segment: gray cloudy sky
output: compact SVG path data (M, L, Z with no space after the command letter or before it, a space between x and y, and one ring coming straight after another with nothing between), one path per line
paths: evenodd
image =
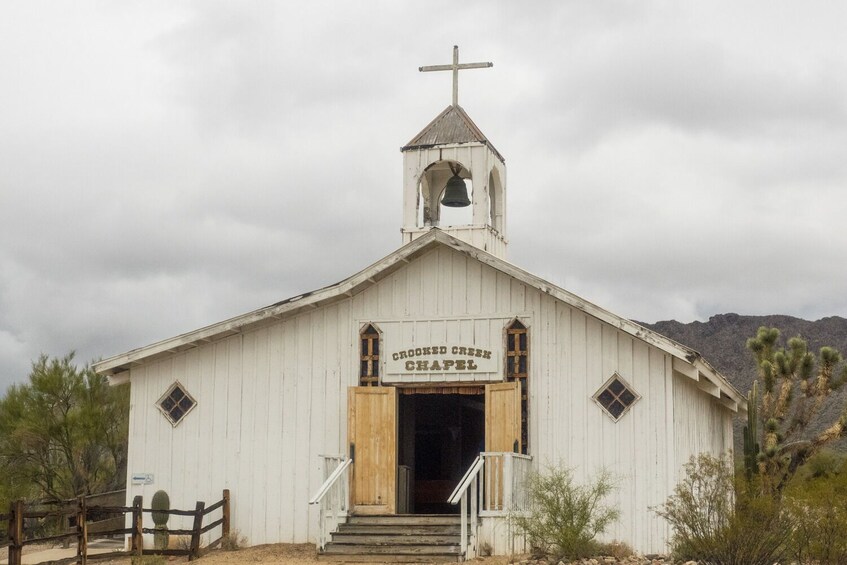
M790 314L810 319L847 314L847 232L844 228L847 182L847 4L831 2L605 2L457 2L453 1L381 2L134 2L5 0L0 6L0 387L25 379L37 354L62 355L75 348L80 362L106 357L335 282L393 251L401 241L401 147L450 102L450 73L418 73L419 65L449 63L454 42L464 62L492 60L495 68L460 73L460 103L508 160L510 261L624 316L645 321L706 319L715 313Z

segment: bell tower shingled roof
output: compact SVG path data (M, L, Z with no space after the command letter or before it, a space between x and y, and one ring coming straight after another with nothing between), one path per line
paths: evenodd
M461 106L448 106L400 150L405 151L411 149L428 148L440 145L470 143L474 142L481 143L489 147L501 161L505 162L504 158L483 133Z

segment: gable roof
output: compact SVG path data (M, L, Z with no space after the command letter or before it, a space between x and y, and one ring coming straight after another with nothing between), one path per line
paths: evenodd
M631 321L614 314L484 251L451 236L433 227L430 231L356 274L337 283L318 290L302 294L227 320L99 361L93 365L95 372L111 376L119 374L144 361L193 348L197 346L242 332L246 328L292 316L300 312L347 298L386 277L407 263L439 245L446 246L510 276L577 309L667 353L673 357L673 371L691 379L706 393L716 398L728 408L737 412L746 413L746 398L721 374L696 351Z
M410 141L402 147L401 151L412 149L428 148L438 145L459 144L476 142L488 146L497 156L501 162L505 162L505 160L460 105L447 107Z

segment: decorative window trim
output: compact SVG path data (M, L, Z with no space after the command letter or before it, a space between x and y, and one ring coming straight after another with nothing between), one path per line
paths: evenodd
M504 329L504 339L505 361L504 369L506 382L519 382L521 393L521 450L523 454L528 454L529 440L528 436L529 414L529 375L530 353L530 327L516 316L508 322ZM523 367L520 366L523 360Z
M358 342L359 360L359 386L381 386L382 367L381 366L382 333L378 326L371 322L363 324L358 334L359 338Z
M156 401L156 406L171 425L175 427L181 423L198 404L197 400L191 395L183 384L178 381L174 381L168 388L164 394ZM186 397L192 404L187 408L180 407L182 412L176 420L172 414L173 408L169 410L163 406L164 401L170 397L177 388L181 391L183 395L177 402L181 402Z
M629 382L620 375L616 370L611 377L604 383L592 397L594 401L609 418L616 423L621 420L642 397L632 386ZM603 404L599 397L609 388L615 380L619 381L634 398L627 404L621 398L623 395L623 391L619 393L609 392L614 398L614 400L625 406L623 410L617 417Z

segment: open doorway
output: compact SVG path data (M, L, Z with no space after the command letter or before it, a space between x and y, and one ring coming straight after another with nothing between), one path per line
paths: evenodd
M417 389L416 394L401 394L400 399L398 454L400 470L398 511L417 514L446 514L458 512L458 507L449 505L447 499L477 455L485 449L485 394L426 394Z

